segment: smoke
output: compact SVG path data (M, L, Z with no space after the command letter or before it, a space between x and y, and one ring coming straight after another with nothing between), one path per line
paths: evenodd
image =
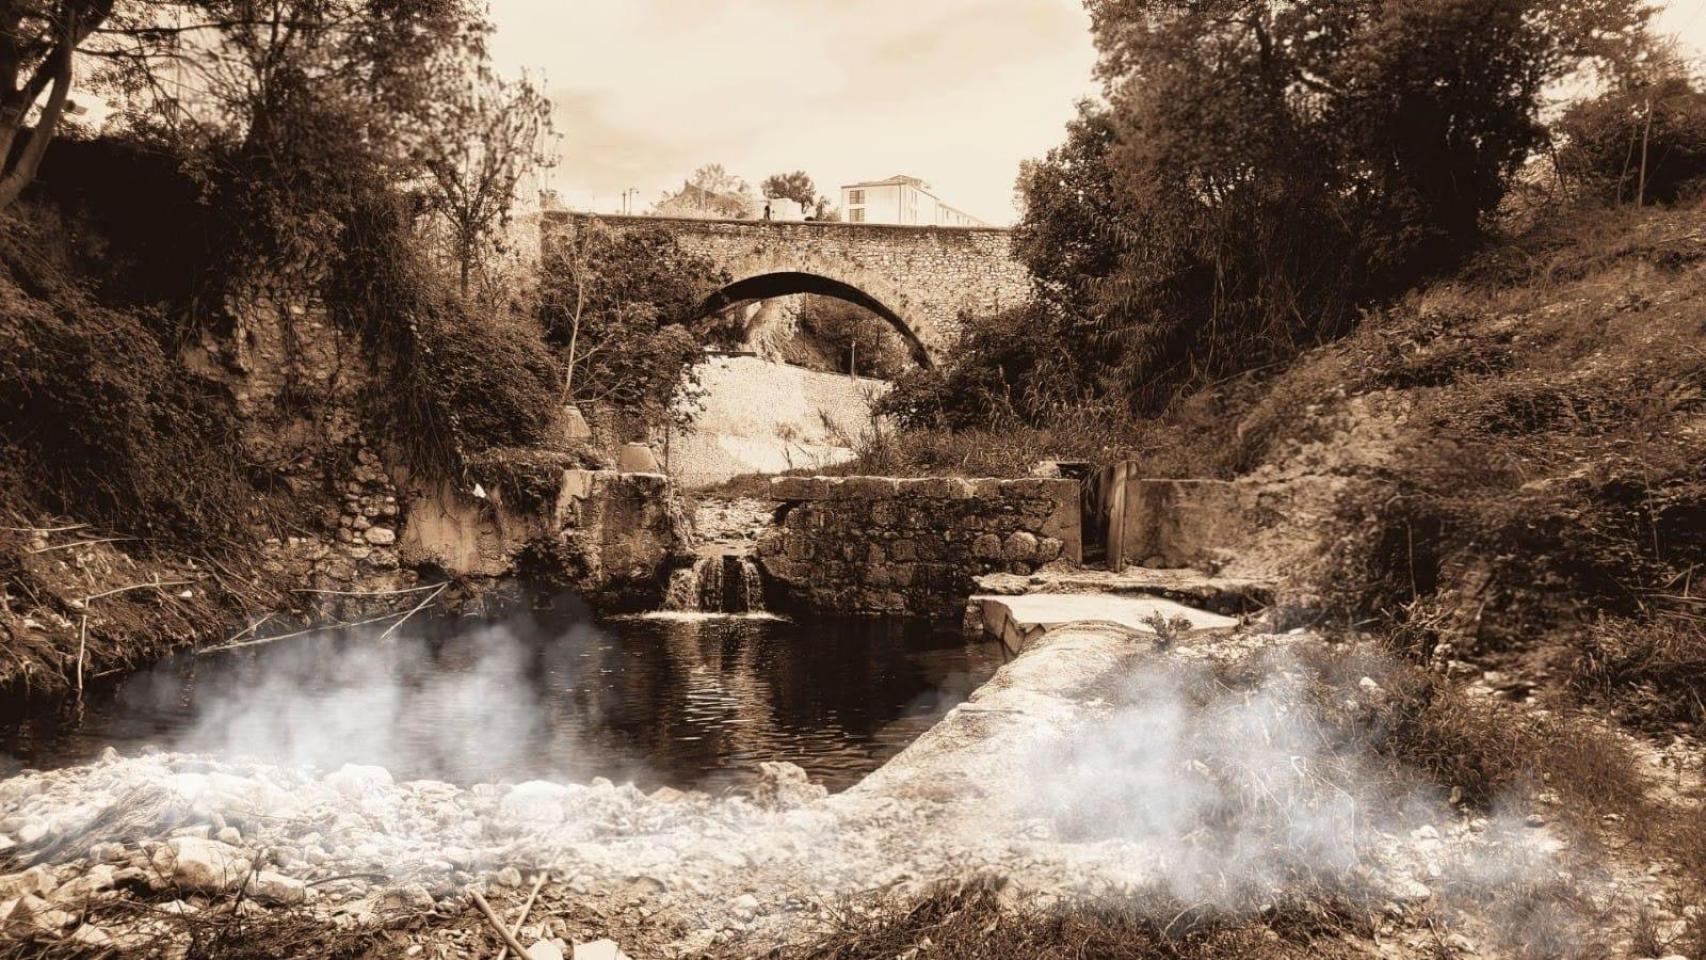
M334 769L346 763L379 765L405 777L477 782L520 771L565 777L585 772L580 744L548 715L540 684L547 678L607 669L604 637L587 616L548 621L517 614L500 623L454 624L450 636L434 637L430 629L381 638L382 628L330 632L261 647L221 663L198 662L194 719L169 742L172 750L259 759L299 768ZM131 701L183 696L182 678L161 673L126 693ZM600 704L585 705L595 715Z
M1059 723L1021 747L991 804L1001 821L1038 824L1076 868L1109 888L1163 893L1180 901L1245 911L1289 895L1427 895L1427 884L1450 883L1460 890L1552 883L1557 874L1557 844L1547 832L1523 826L1520 797L1496 803L1489 818L1467 818L1449 804L1446 791L1379 748L1385 734L1377 717L1386 692L1374 679L1326 676L1320 666L1280 654L1260 661L1244 680L1232 681L1211 667L1171 658L1146 658L1069 723ZM1359 664L1382 676L1376 659L1366 658Z

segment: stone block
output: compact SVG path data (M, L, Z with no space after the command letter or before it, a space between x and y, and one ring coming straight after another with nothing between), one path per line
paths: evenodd
M898 492L903 496L963 500L971 496L972 484L963 478L912 478L899 481Z
M839 499L859 499L868 500L894 497L897 493L899 481L893 478L877 477L848 477L832 482L833 491L831 495Z
M971 543L971 555L977 559L988 560L1000 559L1002 553L1003 541L997 534L987 533L979 536Z
M788 501L800 501L821 500L830 496L831 479L822 477L777 477L770 480L769 495L772 499Z
M1037 556L1039 544L1038 538L1032 533L1025 531L1015 531L1007 536L1002 545L1001 556L1010 562L1017 561L1031 561Z

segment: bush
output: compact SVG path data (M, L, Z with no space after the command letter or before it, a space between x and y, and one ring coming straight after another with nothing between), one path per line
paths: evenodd
M1669 733L1676 724L1695 729L1706 723L1706 629L1701 623L1682 619L1664 619L1646 622L1622 618L1602 618L1578 643L1570 670L1570 684L1590 702L1613 709L1624 723L1657 733Z
M234 411L223 392L186 376L155 333L158 317L147 310L105 308L34 252L48 244L15 221L0 242L0 406L0 461L6 464L3 486L37 508L150 537L200 544L246 530L261 514L260 494L246 475Z
M720 314L699 315L706 298L730 279L709 260L683 250L674 236L663 228L617 233L588 222L570 233L553 237L543 259L537 319L565 368L564 390L577 402L607 405L655 426L678 416L694 385L690 372L704 348L732 342L739 335Z
M1706 172L1706 92L1697 89L1691 77L1671 76L1644 88L1615 90L1597 98L1574 104L1567 110L1556 128L1565 142L1558 159L1562 169L1581 184L1590 197L1612 204L1627 202L1673 204L1690 196Z

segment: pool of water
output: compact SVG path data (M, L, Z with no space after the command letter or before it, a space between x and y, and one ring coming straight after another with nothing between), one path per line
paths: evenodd
M541 778L611 780L716 790L749 779L760 760L790 760L833 789L846 788L905 747L1000 666L999 646L969 645L956 633L875 621L774 619L686 615L596 621L578 601L567 597L545 608L489 621L447 620L419 625L409 636L380 639L374 630L332 631L212 655L183 655L88 692L83 700L13 705L0 714L0 777L24 767L48 768L89 760L109 745L128 755L148 746L264 759L327 769L349 762L383 765L399 778L434 778L466 783Z

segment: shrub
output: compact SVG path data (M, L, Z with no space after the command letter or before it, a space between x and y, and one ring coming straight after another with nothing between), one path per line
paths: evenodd
M260 515L259 493L245 472L234 412L223 392L186 376L151 329L158 319L146 310L105 308L32 250L39 247L26 224L14 223L0 244L0 418L0 460L8 464L5 486L40 509L143 535L200 544L246 529Z
M1672 75L1646 87L1614 90L1596 98L1571 105L1556 128L1565 142L1558 159L1562 169L1577 180L1589 195L1605 203L1637 202L1673 204L1688 196L1706 173L1706 93L1698 89L1691 78Z
M1663 619L1646 622L1624 618L1604 618L1592 626L1577 644L1569 672L1570 685L1591 702L1614 709L1624 723L1655 732L1667 732L1677 724L1696 728L1706 723L1706 626L1686 619Z
M661 228L617 234L593 222L553 238L543 259L537 319L566 370L560 391L574 401L606 405L655 425L678 416L693 387L691 369L705 347L731 342L738 335L719 314L700 315L706 298L729 278L709 260L683 250L674 236Z

